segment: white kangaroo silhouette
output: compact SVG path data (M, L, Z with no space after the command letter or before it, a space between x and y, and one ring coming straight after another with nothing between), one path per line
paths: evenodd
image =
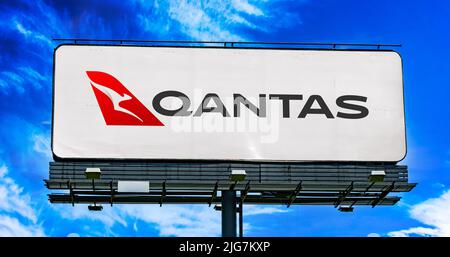
M131 115L136 118L143 122L143 120L135 114L119 105L122 101L124 101L132 99L132 97L124 92L124 96L121 96L120 94L113 90L107 87L97 83L91 81L91 85L92 85L96 88L102 92L112 101L114 110L125 113Z

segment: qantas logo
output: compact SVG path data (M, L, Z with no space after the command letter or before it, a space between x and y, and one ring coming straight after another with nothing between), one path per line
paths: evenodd
M280 103L282 107L282 118L298 118L303 119L313 115L321 115L329 119L361 119L369 116L369 109L362 104L367 101L367 97L356 95L342 95L336 98L334 103L337 108L337 112L332 113L328 103L319 95L310 95L304 99L304 95L300 94L259 94L258 104L251 101L241 94L236 93L232 94L232 108L226 107L221 98L215 93L209 93L205 95L198 107L193 106L189 97L183 93L178 91L169 90L158 93L154 97L152 103L154 110L161 115L168 116L190 116L197 117L202 116L206 113L216 113L224 117L234 117L236 118L241 116L241 108L245 107L259 118L266 118L268 101L276 101ZM98 71L88 71L86 72L104 118L107 125L150 126L164 126L164 124L140 102L129 90L110 74ZM160 104L165 98L175 98L181 101L181 106L176 109L167 109ZM293 112L290 107L291 102L301 101L305 99L305 103L299 112ZM213 107L209 106L210 102L214 103Z
M106 73L98 71L87 71L86 73L90 80L91 85L99 105L104 118L107 125L120 125L143 126L164 126L164 124L143 105L131 92L114 77Z

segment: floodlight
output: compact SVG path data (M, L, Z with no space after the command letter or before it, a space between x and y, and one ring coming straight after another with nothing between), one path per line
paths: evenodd
M85 173L86 178L89 179L100 179L101 173L101 172L100 168L86 168Z
M104 206L99 205L95 205L95 204L93 205L89 205L88 208L90 211L102 211L103 207Z
M338 210L341 212L353 212L354 208L351 206L340 206Z
M373 170L375 171L371 171L371 175L369 177L369 181L372 182L383 182L386 174L384 170Z
M230 180L236 182L245 180L246 175L246 171L244 170L233 170L231 171Z

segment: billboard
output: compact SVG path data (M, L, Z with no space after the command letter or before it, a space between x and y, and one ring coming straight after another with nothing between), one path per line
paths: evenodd
M207 47L163 47L76 45L62 45L54 51L54 96L52 148L55 158L80 159L196 160L293 161L372 161L395 162L404 158L406 151L403 94L402 65L400 56L394 51L270 49L254 49Z

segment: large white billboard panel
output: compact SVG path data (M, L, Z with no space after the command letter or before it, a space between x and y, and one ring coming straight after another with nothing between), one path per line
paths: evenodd
M54 85L54 103L52 149L55 157L79 159L149 159L283 161L398 161L405 157L406 148L401 57L396 52L387 51L304 50L166 47L63 45L55 50Z

